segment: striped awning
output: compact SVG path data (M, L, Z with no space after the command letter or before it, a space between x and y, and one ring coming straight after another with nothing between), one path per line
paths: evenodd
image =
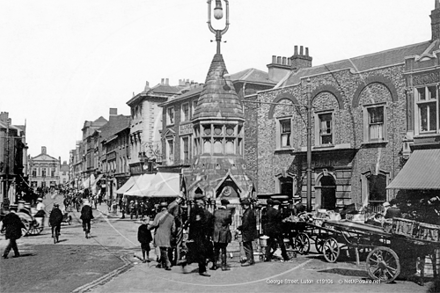
M402 169L387 187L389 189L425 190L440 190L440 149L427 149L425 150L415 150L410 157Z

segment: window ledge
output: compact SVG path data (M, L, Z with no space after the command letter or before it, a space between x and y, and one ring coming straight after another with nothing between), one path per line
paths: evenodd
M328 149L329 149L335 148L335 145L331 144L332 145L328 144L330 145L326 145L314 146L312 148L313 150Z
M381 141L372 141L362 142L362 144L360 145L368 147L377 145L379 146L388 144L389 142L388 140L385 140Z
M292 147L293 148L279 148L275 149L274 153L277 154L281 154L286 153L290 154L296 150Z

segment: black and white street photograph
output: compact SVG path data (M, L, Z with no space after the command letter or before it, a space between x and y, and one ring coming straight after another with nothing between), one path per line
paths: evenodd
M265 292L333 292L440 293L440 0L107 0L3 0L0 6L0 292L9 293Z

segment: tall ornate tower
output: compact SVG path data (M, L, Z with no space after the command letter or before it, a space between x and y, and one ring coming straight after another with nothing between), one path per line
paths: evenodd
M243 125L245 120L242 103L239 98L230 79L224 75L228 74L220 49L221 35L228 29L228 9L227 12L226 28L221 31L212 29L209 21L210 30L216 34L217 52L214 56L209 69L203 90L199 98L192 121L194 130L194 159L191 167L183 171L188 196L191 200L196 193L203 193L212 201L218 201L222 198L226 198L232 203L238 203L241 198L254 197L254 185L251 179L245 174L246 164L244 157L244 130Z

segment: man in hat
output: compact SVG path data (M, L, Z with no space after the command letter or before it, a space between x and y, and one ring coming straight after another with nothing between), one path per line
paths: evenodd
M183 212L182 207L184 196L182 192L180 192L176 199L168 205L168 212L174 216L175 223L176 227L176 233L172 236L171 243L171 247L169 255L170 260L173 265L177 264L178 250L178 245L182 242L183 234Z
M194 247L197 251L192 253L197 261L199 269L199 273L201 276L210 277L210 276L206 271L206 260L208 255L211 254L209 244L210 231L212 231L210 224L211 220L209 211L205 210L205 198L203 194L196 194L194 197L195 202L194 207L190 210L189 225L189 231L188 238L194 242Z
M86 238L89 238L89 236L91 228L91 220L94 219L92 208L90 205L89 201L86 199L84 199L84 203L82 208L81 210L81 214L80 218L82 221L83 230L84 230Z
M36 207L37 213L33 216L36 217L41 217L43 225L44 225L44 218L46 213L45 208L45 204L44 206L43 200L40 196L38 199L37 197L37 203Z
M258 237L256 216L253 209L251 207L251 203L249 199L246 198L241 201L242 209L243 207L244 211L242 218L242 225L236 228L241 231L242 236L243 246L246 255L247 261L241 265L243 266L249 266L255 264L254 257L252 242Z
M297 215L306 211L305 206L303 205L301 197L298 195L296 195L294 196L293 197L294 211L294 215Z
M268 200L268 205L266 214L267 218L266 231L268 237L269 235L268 244L266 250L266 257L265 261L271 261L274 252L276 251L277 245L281 248L282 256L285 261L290 259L289 258L283 241L281 228L282 218L280 212L274 207L280 205L280 202L276 200ZM271 250L273 247L274 251L272 253Z
M219 267L217 266L220 253L221 255L221 269L224 271L229 270L226 264L227 257L226 254L226 250L228 243L230 243L232 239L232 235L229 227L232 223L232 215L231 210L227 209L227 205L230 203L227 199L221 199L221 204L216 210L213 215L214 219L214 228L213 232L214 250L213 265L210 270L215 270Z
M17 245L16 240L22 236L22 228L26 228L25 227L20 218L13 210L10 210L2 220L3 224L3 228L5 229L5 238L10 240L4 251L3 256L6 260L11 249L14 251L14 257L19 257L20 256Z
M155 246L160 248L160 263L156 266L159 268L163 268L166 270L171 270L171 264L168 257L168 251L171 246L171 235L175 230L175 225L174 216L169 213L167 209L168 205L165 201L159 204L160 211L155 217L153 223L149 224L149 229L156 229L154 235L154 242Z
M54 202L52 211L50 212L49 219L49 223L52 228L52 238L54 237L54 233L55 231L60 235L61 224L63 219L63 214L59 207L59 204Z

